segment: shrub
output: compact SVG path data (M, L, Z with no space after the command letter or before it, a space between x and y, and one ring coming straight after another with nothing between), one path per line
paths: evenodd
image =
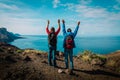
M20 49L15 52L19 53L23 53L21 52L25 51Z
M106 65L110 67L114 67L116 62L113 60L109 60Z
M33 53L37 54L46 53L46 52L39 50L33 50L28 49L24 50L24 52L29 53Z
M85 50L81 56L82 60L88 62L92 61L91 60L91 58L92 52L88 50Z
M86 49L83 53L83 55L91 55L93 53L91 51L87 50Z
M98 54L96 52L96 54L91 51L87 50L86 50L82 53L84 54L80 54L82 55L80 56L82 60L90 63L94 63L93 62L99 65L99 64L102 65L100 64L105 64L106 60L106 57Z

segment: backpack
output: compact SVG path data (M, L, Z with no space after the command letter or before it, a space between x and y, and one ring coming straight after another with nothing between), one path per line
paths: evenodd
M48 36L48 41L49 45L54 46L56 46L57 42L57 37L55 33L50 33Z
M66 38L65 43L65 45L66 43L65 48L70 49L72 49L74 44L73 36L72 35L68 35Z

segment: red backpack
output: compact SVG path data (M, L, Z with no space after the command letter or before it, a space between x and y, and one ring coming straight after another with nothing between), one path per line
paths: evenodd
M73 37L70 35L66 37L66 48L68 49L72 49L73 47Z

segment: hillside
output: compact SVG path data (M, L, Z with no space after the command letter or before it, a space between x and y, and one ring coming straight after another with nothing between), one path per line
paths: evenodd
M0 28L0 42L10 42L15 40L16 39L20 38L18 35L17 33L17 35L12 33L13 32L8 32L6 28Z
M120 51L115 52L107 55L102 55L107 58L102 59L104 58L103 57L99 57L96 55L91 54L93 55L88 54L88 52L86 51L82 54L75 57L74 58L74 62L75 68L73 71L73 73L66 72L64 60L64 57L60 55L57 55L56 54L58 67L56 68L52 67L54 66L49 66L47 60L47 53L42 51L39 51L31 49L25 49L23 50L16 47L12 45L3 43L0 43L0 80L120 80L120 65L119 67L120 61L117 60L120 59ZM102 62L102 65L99 61L99 59L95 64L94 59L98 59L99 58L104 61L104 65ZM63 71L61 73L57 71L60 69ZM108 61L113 60L110 62ZM91 58L90 56L91 56L93 57Z

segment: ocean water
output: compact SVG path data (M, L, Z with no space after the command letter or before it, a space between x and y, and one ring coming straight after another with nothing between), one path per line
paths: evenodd
M117 50L120 50L120 36L116 37L77 37L75 38L76 48L74 50L74 55L75 55L79 54L85 50L89 50L95 53L102 54L107 54L113 52ZM11 44L16 46L22 49L29 48L37 49L38 50L42 50L48 52L48 49L47 36L43 35L45 36L32 35L31 37L31 35L27 36L29 35L24 36L26 35L22 36L25 38L23 39L18 39L10 43ZM63 48L63 36L58 36L58 39L57 50L61 51L65 50Z

